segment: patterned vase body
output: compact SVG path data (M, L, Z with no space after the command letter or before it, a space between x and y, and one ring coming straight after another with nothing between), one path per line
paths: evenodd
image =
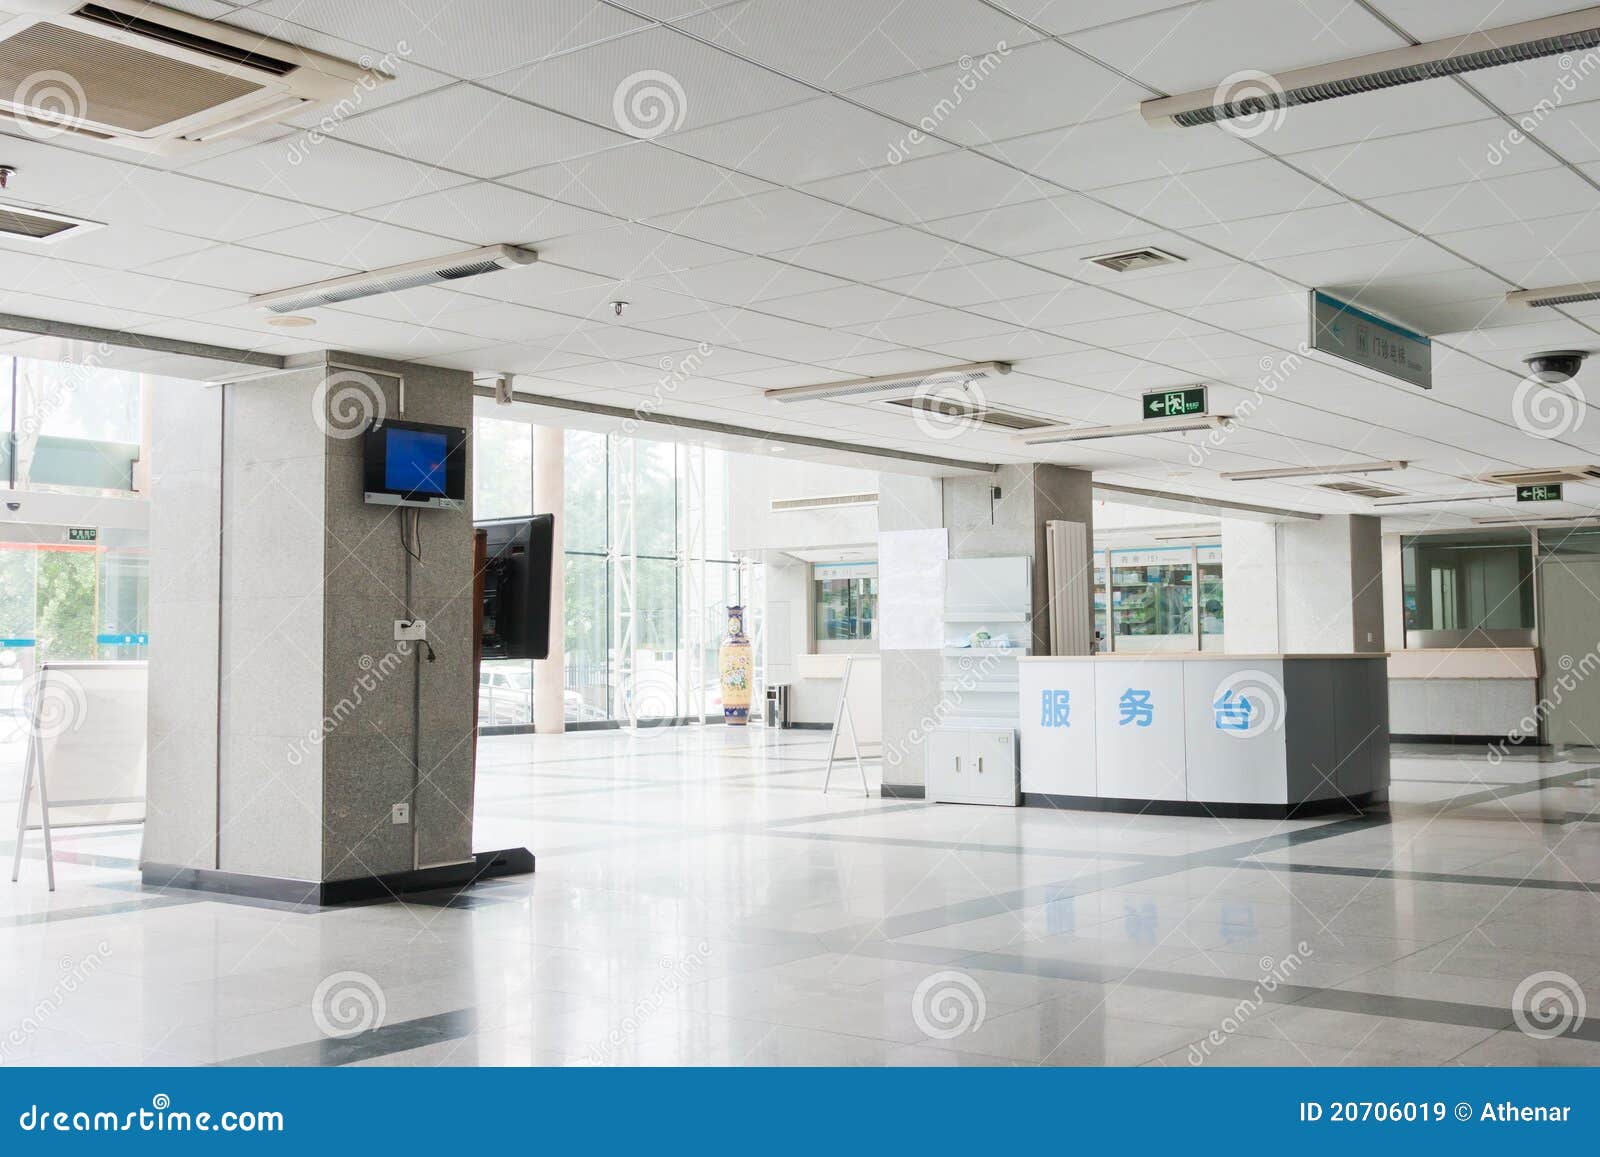
M739 606L728 606L728 632L719 649L719 665L725 721L728 725L746 725L748 720L751 691L753 658L751 644L745 633L743 608Z

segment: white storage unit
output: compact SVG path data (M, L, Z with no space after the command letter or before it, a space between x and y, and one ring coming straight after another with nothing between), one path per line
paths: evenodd
M936 726L926 739L926 799L935 802L1016 806L1019 800L1016 720L1018 712L1019 660L1028 653L1031 636L1031 560L1019 557L951 560L946 565L946 581L940 703Z

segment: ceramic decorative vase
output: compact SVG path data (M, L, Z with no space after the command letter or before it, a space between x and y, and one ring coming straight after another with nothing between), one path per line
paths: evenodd
M719 665L725 723L729 725L745 725L748 721L751 692L753 657L752 647L744 629L744 614L742 606L732 605L728 607L728 632L719 649Z

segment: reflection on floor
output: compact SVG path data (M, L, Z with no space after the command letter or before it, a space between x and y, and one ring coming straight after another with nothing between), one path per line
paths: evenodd
M1600 1016L1545 1039L1521 1030L1511 1008L1519 985L1541 987L1556 1014L1582 990L1600 1012L1600 767L1529 750L1492 766L1478 748L1396 747L1393 815L1278 823L947 806L819 792L825 736L713 728L483 739L477 816L480 847L526 844L539 854L538 875L484 885L465 895L320 912L140 890L136 831L81 832L60 839L60 892L47 896L37 855L25 860L23 883L0 889L0 1061L25 1064L1104 1064L1600 1064ZM16 797L14 764L0 790Z

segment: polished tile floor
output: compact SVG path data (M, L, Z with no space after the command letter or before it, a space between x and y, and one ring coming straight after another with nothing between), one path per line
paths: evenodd
M464 895L334 910L307 910L140 889L137 830L85 830L59 839L60 891L49 896L37 854L25 859L22 884L0 886L0 1063L483 1065L573 1064L890 1065L1582 1065L1600 1060L1600 753L1520 752L1495 767L1473 748L1396 747L1392 814L1283 822L1174 818L951 806L820 792L825 735L716 728L484 738L480 750L478 846L528 845L539 857L537 874L483 885ZM0 797L16 798L16 762L0 765ZM1518 1028L1516 1002L1553 1014L1525 1020L1538 1036ZM1595 1019L1560 1018L1583 998Z

